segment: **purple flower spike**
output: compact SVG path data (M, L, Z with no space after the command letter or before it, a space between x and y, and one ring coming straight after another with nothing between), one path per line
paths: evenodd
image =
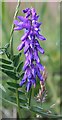
M44 66L40 63L40 59L38 53L39 52L42 54L44 54L44 50L40 45L38 39L41 40L46 40L46 38L42 35L39 33L41 24L43 23L39 22L38 21L39 15L37 15L36 10L33 8L29 9L31 8L25 8L27 9L23 10L23 14L24 12L25 16L20 16L16 17L18 18L18 20L14 20L15 27L14 30L20 30L24 29L24 34L21 38L21 43L18 47L18 49L19 51L23 49L24 47L25 62L23 68L24 73L25 71L23 78L20 83L20 86L24 86L22 85L26 83L26 88L27 92L29 91L32 85L34 85L35 88L36 86L36 79L37 75L38 77L42 83L44 82L43 75L42 77L41 70L43 73L44 69Z

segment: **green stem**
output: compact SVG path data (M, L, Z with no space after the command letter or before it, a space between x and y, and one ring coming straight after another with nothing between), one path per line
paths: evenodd
M31 97L32 93L32 89L31 87L29 94L29 107L31 104Z
M11 50L13 49L13 44L12 46L13 41L12 36L13 36L14 28L14 24L12 24L12 26L10 34L10 46ZM18 0L18 3L16 7L16 11L15 12L13 22L15 20L19 11L20 3L21 3L20 0ZM12 51L11 51L11 52L12 52Z
M13 36L14 28L14 24L12 24L12 26L10 36L10 46L11 54L13 57ZM19 117L20 119L22 117L20 113L20 104L19 100L18 87L16 90L16 97L17 105L17 109ZM15 20L17 16L19 10L20 4L21 3L20 0L18 0L18 5L17 3L16 10L14 15L14 19L12 20ZM15 79L15 81L17 85L17 81ZM16 75L16 69L14 70L15 72Z
M20 109L20 105L19 98L18 88L16 88L16 98L17 106L17 110L19 117L19 119L23 117L22 116ZM14 68L14 71L16 75L16 68ZM16 85L17 84L17 80L15 80Z
M16 95L17 105L17 109L19 117L19 119L23 117L22 116L20 110L20 104L19 99L18 88L16 90ZM17 81L16 82L17 84Z

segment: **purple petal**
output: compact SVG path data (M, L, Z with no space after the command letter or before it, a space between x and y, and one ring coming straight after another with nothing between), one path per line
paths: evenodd
M34 8L31 9L32 15L33 16L37 15L36 14L36 12Z
M27 20L28 19L22 16L18 16L18 20L19 18L22 22L26 22Z
M27 41L25 41L24 53L25 55L28 50L29 48L29 42Z
M36 79L32 78L31 80L33 85L34 85L34 89L36 86Z
M25 23L19 22L18 25L20 27L23 29L24 28L30 29L30 27L31 27L29 23Z
M19 22L18 25L20 27L25 27L23 25L24 23L23 22Z
M27 13L30 8L25 8L27 9L23 10L24 13Z
M38 29L42 23L43 22L39 23L37 21L35 25Z
M27 46L25 46L24 49L24 53L25 55L28 50L29 49L29 45Z
M18 20L14 20L13 22L16 26L17 25L19 24Z
M44 54L44 49L42 48L41 48L38 44L37 49L41 54Z
M22 88L22 86L26 81L27 80L23 80L18 84L21 86Z
M42 40L46 40L46 38L42 35L37 32L36 31L36 35L38 39Z
M24 28L20 27L15 27L14 30L22 30Z
M40 31L39 26L40 28L41 23L37 23L37 21L34 25L34 29L37 33L38 32Z
M37 71L37 75L41 82L42 80L43 82L43 78L42 75L39 70L38 68Z
M28 36L30 32L29 30L28 32L27 32L23 35L21 39L22 41L25 40Z
M25 24L21 22L20 22L16 25L18 26L13 29L16 30L21 30L25 28L26 28Z
M24 67L23 65L23 70L26 70L27 66L28 68L29 63L28 58L25 62Z
M32 70L32 74L35 79L36 77L36 70L33 66Z
M42 64L38 63L35 64L37 65L39 69L43 71L44 70L44 66Z
M37 21L39 17L39 15L32 17L32 20L36 20Z
M28 58L30 62L30 65L33 58L33 52L30 48L29 50L29 53Z
M39 56L38 55L38 51L35 50L34 53L34 60L37 60L35 61L40 62Z
M32 85L31 81L30 83L29 81L26 86L27 93L29 91Z
M31 70L29 69L28 68L27 73L28 78L29 80L32 76Z
M40 45L37 39L35 39L35 43L36 47L38 45Z
M18 47L17 49L20 51L21 50L22 50L25 45L25 43L23 41Z
M28 18L31 14L31 10L28 10L27 15L26 13L26 18Z

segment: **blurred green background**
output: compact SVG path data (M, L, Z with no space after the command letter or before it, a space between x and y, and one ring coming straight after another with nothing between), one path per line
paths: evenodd
M44 41L40 41L41 46L44 48L45 52L45 54L44 55L38 54L40 55L41 63L45 66L48 73L47 81L46 82L46 86L48 93L47 98L45 103L43 103L43 107L45 107L47 108L53 104L55 104L53 108L55 112L55 113L60 114L60 6L59 2L39 2L41 3L35 2L28 2L30 3L24 2L26 3L22 2L20 7L18 15L23 15L22 10L28 7L34 7L39 15L40 15L39 20L39 22L42 22L41 29L40 33L48 40ZM2 46L9 42L9 39L11 27L13 21L13 17L15 12L15 10L17 3L13 2L3 2L2 5ZM20 39L23 34L23 31L18 31L14 32L14 54L18 53L17 47L20 43L21 42ZM10 78L3 74L2 79L2 83L4 87L5 88L7 93L7 97L9 97L11 95L10 91L7 90L7 86L6 81L9 79L10 82ZM34 90L34 95L36 95L38 93L39 89L39 82ZM8 103L3 103L3 107L9 109L10 107ZM22 58L21 58L24 62L24 57L23 52L22 50ZM22 89L24 89L23 87ZM12 109L12 106L11 107Z

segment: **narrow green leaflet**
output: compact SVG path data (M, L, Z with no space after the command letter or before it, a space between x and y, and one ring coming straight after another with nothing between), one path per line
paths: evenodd
M8 43L3 47L7 49L8 48L10 44Z
M18 66L17 68L17 72L20 72L21 71L23 66L23 62L21 62Z
M8 88L11 92L16 93L16 88L12 87L8 87ZM22 90L18 90L19 95L21 95L25 94Z
M0 51L0 55L4 54L5 53L4 50L1 49Z
M25 96L25 92L21 91L23 90L18 90L19 95L23 95L24 94Z
M19 61L21 54L20 52L18 55L14 55L13 58L13 63L16 68L19 63Z
M12 62L8 60L6 60L2 58L0 58L0 62L2 62L6 64L11 64Z
M18 105L10 100L8 99L10 98L5 99L7 98L2 98L0 96L0 100L1 98L2 100L3 101L10 104L17 106Z
M8 87L9 90L14 93L16 92L16 88L10 87Z
M48 114L47 111L43 110L42 109L41 107L33 106L29 109L32 111L38 114L39 114L44 117L51 118L62 118L62 116L60 115L58 115Z
M10 70L13 70L13 67L5 64L0 64L0 67Z
M11 56L11 55L8 50L5 50L5 51L7 58L9 58L10 60Z
M1 71L13 79L18 80L19 80L19 77L16 76L16 73L9 70L8 70L1 68L0 69Z
M17 84L13 82L7 82L8 85L15 88L20 88L19 84L17 82Z
M20 78L22 79L24 75L24 73L21 73Z
M5 93L6 91L3 85L1 83L0 85L0 89L4 91Z
M27 103L27 100L22 97L19 97L19 102L22 103ZM12 96L10 97L15 103L16 101L16 96Z
M20 108L22 108L26 110L29 110L29 107L27 106L20 105Z

